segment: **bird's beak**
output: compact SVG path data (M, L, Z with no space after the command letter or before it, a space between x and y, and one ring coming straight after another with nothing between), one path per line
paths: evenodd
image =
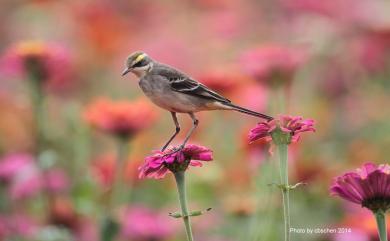
M131 68L127 67L122 73L122 76L124 76L131 71Z

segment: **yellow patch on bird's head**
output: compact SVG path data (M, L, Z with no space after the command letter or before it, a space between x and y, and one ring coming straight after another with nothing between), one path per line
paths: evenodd
M136 57L133 63L134 63L134 64L139 62L146 57L146 54L144 53L142 53Z

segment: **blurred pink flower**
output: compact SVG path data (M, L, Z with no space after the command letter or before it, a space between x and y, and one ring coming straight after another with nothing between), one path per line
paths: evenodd
M66 173L62 170L58 168L56 169L51 169L45 172L44 174L45 176L43 177L45 181L44 188L49 192L53 193L62 192L68 190L70 183L69 184L69 179Z
M245 24L243 20L243 15L238 12L236 8L231 8L229 9L225 9L217 11L211 11L206 14L202 19L204 21L203 25L208 27L204 29L209 32L210 35L218 37L222 41L226 41L240 35L239 34L243 31Z
M290 10L300 12L310 13L315 14L326 17L331 20L340 22L345 23L361 25L366 25L372 22L377 21L374 13L375 8L378 3L373 3L376 1L364 0L333 0L329 1L307 0L283 0L282 2L285 7Z
M254 83L247 83L249 84L245 84L239 88L233 93L234 95L233 99L240 105L255 111L262 112L266 110L269 98L269 92L268 88L267 88L262 85Z
M26 166L32 164L34 160L32 156L28 154L22 153L16 153L14 154L10 154L3 157L0 161L0 180L8 182L21 170Z
M371 71L380 71L386 69L387 64L390 57L390 26L386 26L385 28L375 29L371 29L365 32L362 36L357 38L356 40L352 41L351 46L352 47L351 52L356 55L357 62L366 70Z
M86 121L94 127L108 133L124 137L130 137L141 130L149 126L156 117L149 104L142 100L132 102L128 101L113 101L105 98L101 98L96 100L87 107L84 114Z
M10 221L11 229L13 233L13 234L17 234L23 237L27 238L34 234L37 230L37 225L34 221L34 220L27 216L22 214L15 214L11 217Z
M151 56L156 56L157 59L163 63L166 63L177 68L192 72L191 69L198 70L193 65L192 57L194 57L193 49L188 47L188 43L180 36L175 36L175 32L171 30L167 31L162 29L155 31L155 36L157 36L158 41L155 39L144 39L142 43L143 50ZM179 54L172 54L174 53L181 53Z
M351 209L346 212L342 220L337 226L342 227L346 227L351 229L351 232L340 233L333 236L333 241L370 241L377 240L378 231L377 230L377 225L374 217L369 210L363 209L355 210ZM390 226L388 226L388 232L390 235Z
M258 123L255 128L252 129L249 134L250 143L263 138L268 142L272 141L271 133L279 127L282 132L291 134L291 142L295 142L299 141L300 137L300 133L310 131L315 131L314 124L314 120L309 119L305 120L301 117L297 116L298 117L282 115L277 118L271 121Z
M16 74L31 78L33 76L38 79L38 81L44 82L44 84L47 88L56 90L68 87L70 83L74 78L70 78L71 68L69 51L62 45L54 43L48 43L36 41L24 41L16 44L10 47L5 53L1 60L3 71L10 74Z
M278 86L289 83L298 69L302 66L306 58L306 54L300 49L292 48L276 45L270 45L249 50L242 54L240 61L243 69L249 74L258 80L270 86Z
M40 172L34 163L30 165L26 166L19 171L13 179L11 184L9 188L9 192L12 199L23 199L31 197L39 193L42 189L44 184L40 175Z
M349 233L348 232L344 233L339 233L333 236L333 240L336 241L370 241L371 239L369 235L365 232L361 230L353 229L354 230Z
M44 171L40 170L35 162L32 157L27 154L15 154L7 161L15 160L18 165L18 169L14 169L10 168L7 171L12 170L12 175L8 177L9 186L8 189L11 199L22 199L31 197L39 193L43 190L45 190L51 193L55 193L62 192L67 190L69 186L69 181L67 176L63 170L59 169L51 169ZM22 166L19 158L24 158L25 162ZM7 167L12 167L12 165L8 164ZM11 172L8 172L8 176Z
M124 240L145 241L153 240L154 241L166 240L173 235L176 229L174 220L166 214L160 214L148 208L141 206L134 206L125 210L122 220L121 231L121 235Z
M183 148L183 150L170 154L175 148L169 148L163 152L159 151L155 151L153 155L146 157L144 165L139 168L139 178L145 178L145 177L158 179L165 177L166 173L170 170L177 169L177 168L186 170L188 166L202 166L201 161L211 161L213 158L211 150L205 147L192 144L189 144Z
M341 176L335 178L330 190L332 195L337 195L346 200L358 204L371 210L374 212L381 210L385 212L390 209L390 165L386 164L378 165L378 166L372 163L366 163L354 172L348 172Z
M16 214L4 215L5 214L0 215L0 239L3 240L11 240L16 237L28 238L36 232L38 228L38 225L33 219L23 214L14 213Z

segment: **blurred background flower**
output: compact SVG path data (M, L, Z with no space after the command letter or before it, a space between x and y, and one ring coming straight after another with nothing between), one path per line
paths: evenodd
M328 188L333 177L361 165L368 160L389 160L390 112L386 106L390 101L390 80L389 2L384 0L286 0L272 1L202 0L130 1L88 0L82 1L2 0L0 6L0 148L0 240L71 240L94 241L99 239L99 224L103 211L101 194L106 192L114 178L117 146L112 137L124 134L133 136L123 170L123 194L131 189L131 200L115 208L117 214L126 205L127 215L140 204L159 217L169 213L163 207L176 206L177 198L172 179L136 181L139 167L150 151L161 147L174 129L169 115L159 115L159 109L143 98L135 77L121 78L124 61L129 53L141 49L157 60L179 68L242 106L273 115L281 114L280 99L288 103L283 113L310 117L316 120L316 135L306 135L298 146L290 148L290 174L293 183L304 181L309 184L295 193L291 212L295 226L312 228L342 226L351 227L354 240L376 240L368 226L347 220L367 220L353 212L339 200L329 197ZM247 146L247 131L259 120L229 112L200 113L203 120L192 139L213 149L215 162L205 168L193 168L187 182L190 207L213 207L212 211L199 218L193 217L195 240L281 240L281 226L276 218L280 216L281 204L274 190L266 184L279 181L268 150L268 145L260 141ZM42 81L45 138L38 155L33 104L31 102L26 59L38 61ZM292 234L292 240L311 241L348 240L346 235L310 235ZM167 241L185 240L180 225L179 232L161 235ZM179 115L183 131L191 127L191 121L187 117ZM136 225L147 225L157 220L146 219ZM182 143L185 131L172 144ZM124 240L134 240L127 234L118 238ZM90 131L90 126L100 131Z
M85 113L85 117L88 123L89 123L94 127L107 133L121 137L131 137L138 132L145 128L150 126L155 116L152 110L146 102L140 100L136 102L120 101L115 102L107 99L98 99L88 107Z

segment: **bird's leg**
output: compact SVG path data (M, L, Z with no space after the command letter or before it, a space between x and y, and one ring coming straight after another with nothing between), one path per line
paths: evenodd
M192 134L198 125L199 123L198 119L196 119L195 115L193 113L189 113L189 114L193 121L193 125L189 132L187 134L183 142L179 147L175 148L170 152L164 155L165 156L167 156L178 152L182 150L185 146Z
M197 127L199 123L199 122L198 118L197 120L195 116L192 112L188 114L190 115L190 116L193 121L193 125L192 127L185 138L185 139L181 146L178 148L182 149L184 148L189 139L193 133L194 131Z
M165 150L172 141L180 131L180 126L175 112L171 112L172 118L174 122L176 129L175 128L175 133L174 133L163 147L161 150L162 152L165 151Z

